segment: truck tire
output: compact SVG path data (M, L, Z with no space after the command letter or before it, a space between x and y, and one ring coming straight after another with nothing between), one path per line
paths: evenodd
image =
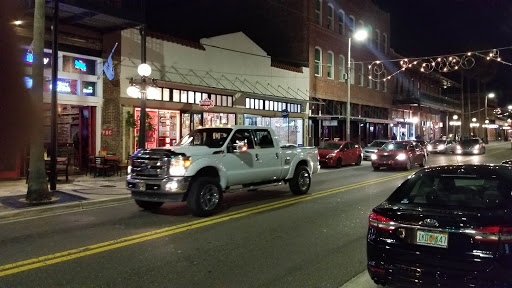
M222 198L222 189L218 181L215 178L202 177L194 179L190 188L189 193L187 199L187 205L190 210L194 216L203 217L209 216L215 213L219 206Z
M302 195L306 194L309 190L311 185L311 174L307 168L308 167L302 166L298 166L295 170L293 178L290 180L289 185L291 192L296 195Z
M163 205L164 202L156 202L140 200L135 200L136 204L141 208L145 210L155 210L159 208Z

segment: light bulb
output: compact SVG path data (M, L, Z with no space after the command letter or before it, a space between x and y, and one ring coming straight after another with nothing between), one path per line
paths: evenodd
M143 63L139 65L137 69L139 75L141 76L148 77L151 73L151 68L148 64L144 63Z
M141 96L140 91L137 87L133 86L131 86L127 88L127 92L128 96L135 98L140 98Z

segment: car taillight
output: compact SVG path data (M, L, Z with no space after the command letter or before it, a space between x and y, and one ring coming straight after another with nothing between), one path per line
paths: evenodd
M369 219L369 225L372 227L385 230L390 231L394 230L396 227L396 223L395 223L391 220L390 219L373 212L373 213L370 214Z
M471 233L474 239L480 242L496 242L500 241L503 242L512 243L512 227L506 226L490 226L488 227L479 228L474 230L474 233Z

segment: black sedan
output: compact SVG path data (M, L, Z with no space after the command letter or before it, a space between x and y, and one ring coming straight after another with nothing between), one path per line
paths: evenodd
M399 186L386 201L374 208L369 218L369 227L367 237L367 268L371 278L378 284L405 287L512 287L512 215L512 167L508 165L445 165L425 168L415 173Z

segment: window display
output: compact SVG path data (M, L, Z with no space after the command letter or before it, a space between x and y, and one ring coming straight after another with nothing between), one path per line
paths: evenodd
M219 126L220 124L227 125L235 125L235 114L231 113L213 113L205 112L203 113L204 119L204 126Z

